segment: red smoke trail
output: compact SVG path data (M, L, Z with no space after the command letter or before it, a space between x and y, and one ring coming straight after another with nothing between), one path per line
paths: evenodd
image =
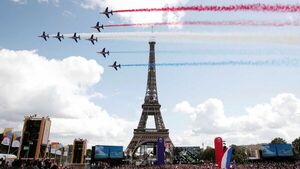
M293 26L300 26L300 21L287 21L283 22L275 21L255 21L250 20L246 21L193 21L173 22L162 22L144 23L120 24L116 24L104 25L104 27L128 27L133 26L131 27L146 26L156 26L175 25L189 25L208 26L270 26L274 27Z
M244 4L238 5L218 6L217 5L211 6L205 6L201 5L195 6L170 7L156 8L146 8L136 9L116 10L112 12L145 12L166 11L246 11L267 12L300 12L300 6L299 4L295 5L291 5L275 4L274 5L264 4L256 3L258 4Z

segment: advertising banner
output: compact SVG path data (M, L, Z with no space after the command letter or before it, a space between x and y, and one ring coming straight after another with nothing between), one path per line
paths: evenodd
M162 165L164 164L165 152L164 139L161 137L159 137L157 141L157 158L156 165Z
M221 165L222 157L224 153L223 148L223 141L221 137L216 137L214 141L215 149L215 158L216 164L220 167Z

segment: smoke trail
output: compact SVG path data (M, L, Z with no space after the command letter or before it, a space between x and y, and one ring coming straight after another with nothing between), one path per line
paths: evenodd
M83 38L89 38L93 34L97 37L99 41L104 40L124 40L143 41L147 41L152 40L172 42L174 43L178 42L182 43L183 42L224 42L253 43L276 43L285 44L300 45L300 36L299 32L282 32L278 33L268 32L254 32L250 33L244 32L152 32L154 33L148 32L113 32L115 33L77 33ZM66 37L70 37L74 34L65 34Z
M122 53L146 53L150 51L145 51L147 50L143 51L110 51L110 53L117 53L115 54Z
M185 53L190 52L188 53L196 52L198 51L184 50L156 50L156 53L175 53L173 54L181 53ZM149 51L145 50L135 50L131 51L110 51L110 53L120 54L127 53L139 54L142 53L149 53Z
M146 23L142 23L114 24L104 25L104 27L130 27L149 26L157 26L176 25L188 25L207 26L270 26L275 27L294 26L300 26L300 21L286 21L282 22L270 21L259 21L250 20L246 21L194 21L174 22L158 22Z
M241 11L245 11L266 12L300 12L300 5L292 5L276 4L272 5L266 4L256 3L258 4L243 4L237 5L219 6L215 5L211 6L202 6L204 5L192 6L173 7L155 8L149 8L133 9L117 10L112 11L114 12L146 12L167 11L200 11L198 12L205 11L234 11L232 12Z
M125 67L145 67L150 66L148 67L163 66L299 66L300 61L297 59L286 59L282 60L270 60L250 61L235 61L231 60L227 61L219 61L199 62L192 62L172 63L166 63L148 64L123 64L120 66Z

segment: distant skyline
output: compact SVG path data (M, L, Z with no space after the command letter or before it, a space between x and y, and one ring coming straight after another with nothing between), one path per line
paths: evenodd
M116 24L129 23L203 21L219 22L234 21L281 22L300 23L300 13L276 12L193 12L189 11L138 13L116 13L109 19L99 13L107 7L112 10L138 8L151 8L200 5L228 5L256 3L279 4L298 4L297 0L237 0L229 1L205 0L201 1L181 0L152 1L136 0L110 1L99 0L5 0L0 2L0 94L0 132L7 126L21 131L24 115L50 116L52 122L50 140L67 144L72 143L75 138L88 138L88 147L96 144L123 145L125 149L133 135L133 129L137 127L145 94L147 74L147 66L125 66L116 71L107 66L116 61L121 64L148 64L148 40L156 40L156 63L188 63L232 61L293 60L299 62L300 46L300 26L279 26L197 25L170 25L150 27L107 27L100 33L91 28L98 21L102 24ZM157 66L157 77L158 97L165 125L170 131L170 136L175 146L186 145L205 146L212 145L215 137L220 136L229 144L249 144L270 142L274 137L281 137L290 142L299 137L300 121L300 65L287 64L283 65L248 66L238 65L210 66ZM66 38L61 41L51 38L46 42L38 36L44 31L51 36L60 31L66 37L76 32L82 37L77 43L72 39ZM98 42L93 45L85 39L94 33L98 38ZM111 54L105 58L97 53L105 47ZM150 119L149 127L154 125L154 120Z

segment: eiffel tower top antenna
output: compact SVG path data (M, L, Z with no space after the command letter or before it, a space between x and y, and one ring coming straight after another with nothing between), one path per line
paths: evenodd
M151 27L151 34L149 42L154 41L155 41L154 28L153 24Z

